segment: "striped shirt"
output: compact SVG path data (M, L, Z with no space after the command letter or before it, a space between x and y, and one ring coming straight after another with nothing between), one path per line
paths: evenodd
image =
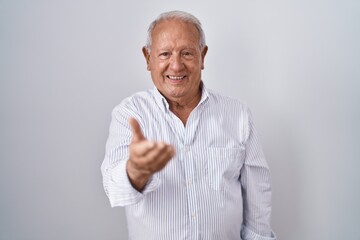
M201 240L276 239L270 227L271 199L270 173L255 131L250 112L246 105L235 99L222 96L208 89L203 84L201 101L193 111L184 126L181 120L170 111L168 103L156 88L135 94L124 100L113 109L105 156L101 169L102 171L104 188L112 207L125 206L130 240L165 240L178 239ZM150 140L167 142L173 145L176 153L164 169L154 174L147 183L143 191L139 192L132 187L126 172L126 163L129 157L129 146L131 139L131 130L127 120L131 117L137 119L146 138Z

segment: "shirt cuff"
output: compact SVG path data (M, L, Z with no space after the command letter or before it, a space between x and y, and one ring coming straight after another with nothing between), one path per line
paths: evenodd
M246 240L276 240L275 232L271 231L271 235L270 237L262 236L258 234L255 233L248 228L243 225L242 224L241 231L241 239Z
M137 191L132 185L128 177L126 170L126 164L128 160L124 160L119 162L119 164L111 170L110 180L109 187L109 197L110 203L112 207L130 205L135 204L142 200L147 193L154 191L160 186L161 182L159 178L154 175L150 177L142 192Z

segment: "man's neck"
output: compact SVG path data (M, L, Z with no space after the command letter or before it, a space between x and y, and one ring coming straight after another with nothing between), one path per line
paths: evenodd
M195 95L191 98L186 100L182 99L167 99L167 101L169 105L170 111L174 113L183 123L185 126L189 116L192 111L199 103L201 99L202 90L200 88L199 90L196 95Z
M190 109L192 110L197 106L201 99L201 90L199 90L196 95L192 96L192 98L188 98L186 99L182 98L172 99L167 99L170 109L171 110L176 109L181 110Z

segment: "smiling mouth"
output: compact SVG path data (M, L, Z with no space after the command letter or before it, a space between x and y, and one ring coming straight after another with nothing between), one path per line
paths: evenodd
M185 78L187 76L178 76L166 75L167 78L171 80L181 80Z

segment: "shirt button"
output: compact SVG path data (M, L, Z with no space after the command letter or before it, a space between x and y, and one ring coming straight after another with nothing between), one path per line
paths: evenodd
M192 218L196 218L196 214L194 212L191 216Z

